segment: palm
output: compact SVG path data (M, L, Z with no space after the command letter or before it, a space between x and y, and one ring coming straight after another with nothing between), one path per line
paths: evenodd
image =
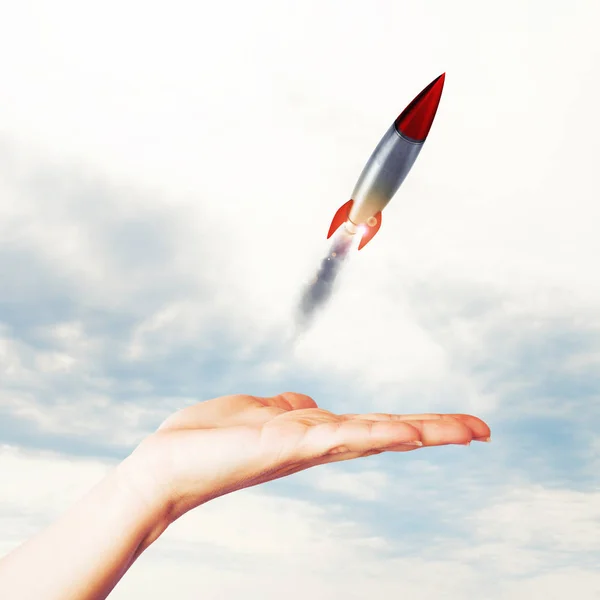
M172 510L173 518L208 500L244 487L249 487L303 470L319 464L362 457L386 451L410 451L422 446L469 443L472 439L483 439L489 437L489 427L479 419L466 415L337 415L319 408L311 398L297 394L284 394L271 398L260 398L243 395L228 396L200 403L177 412L167 419L156 433L143 444L150 451L155 479L159 481L161 489L167 490L170 500L178 499Z

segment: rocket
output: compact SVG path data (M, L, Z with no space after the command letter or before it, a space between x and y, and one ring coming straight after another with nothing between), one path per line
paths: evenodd
M445 77L444 72L419 93L397 118L384 135L366 164L356 184L350 200L338 209L332 221L327 237L328 239L343 225L349 234L363 233L358 248L362 249L375 235L381 227L382 211L394 196L408 174L420 152L431 128L441 98Z

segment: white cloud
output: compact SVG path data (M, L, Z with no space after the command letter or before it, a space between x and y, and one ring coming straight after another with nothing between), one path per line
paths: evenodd
M506 543L524 547L531 547L559 552L600 552L600 493L558 489L553 490L534 485L512 490L493 504L472 517L475 527L476 534L482 538L493 539Z
M374 534L367 523L352 521L351 512L317 501L299 500L269 494L258 488L228 495L189 513L172 526L139 560L110 597L119 598L159 598L176 585L179 597L235 598L246 590L260 590L263 597L274 598L285 591L292 600L311 592L316 598L327 598L339 593L354 599L370 595L387 596L400 593L426 599L443 596L460 598L478 591L491 599L541 597L569 587L582 598L593 598L599 582L592 568L583 565L590 552L599 550L593 529L586 533L580 525L595 527L597 498L592 494L529 487L514 490L473 515L451 538L432 535L429 546L409 547L402 540ZM57 516L105 474L111 465L97 461L68 459L48 453L30 453L4 446L0 454L0 471L5 482L0 499L0 551L4 553ZM384 481L370 472L371 483ZM336 488L354 493L345 483ZM553 565L553 574L545 572L548 565ZM553 532L560 538L558 545Z
M4 554L54 520L70 504L74 502L107 473L109 466L98 461L90 460L61 459L50 453L28 452L2 444L0 448L0 471L2 482L0 489L0 554Z
M364 470L359 472L345 472L341 470L325 469L321 468L304 475L303 479L310 485L320 491L335 493L348 496L353 499L369 501L381 500L390 485L389 477L385 472Z
M543 574L520 583L505 583L500 585L498 598L507 597L526 600L533 598L542 598L550 600L560 600L566 596L570 596L588 600L595 600L600 592L600 575L596 572L574 567L566 569L558 569L552 572ZM506 594L506 596L499 595Z
M595 161L599 151L597 1L507 0L499 10L468 0L451 3L311 0L296 4L267 1L201 4L177 0L168 6L123 0L94 9L71 0L14 2L0 23L0 115L0 433L17 419L67 445L76 437L104 444L133 444L171 411L210 390L255 384L258 390L289 381L309 387L328 409L417 412L449 409L482 414L504 424L507 417L540 415L580 420L579 440L595 440L592 396L598 351L600 280L597 276L599 192ZM567 565L569 548L582 560L597 552L596 494L525 486L474 510L464 541L436 539L398 560L372 556L400 541L374 536L325 507L251 491L224 499L183 520L136 566L114 597L167 596L177 580L181 598L202 597L239 597L250 585L266 599L292 593L316 598L381 596L527 598L592 597L599 584L593 573ZM390 121L423 86L446 69L447 82L440 110L425 150L394 202L387 208L379 237L347 264L336 295L307 335L293 349L286 342L295 302L328 246L323 236L336 209L345 202L366 159ZM9 454L0 459L11 483L0 490L5 547L51 517L43 506L57 507L72 497L50 498L35 490L38 469L79 485L102 472L103 465ZM402 497L403 487L381 471L350 472L318 471L305 480L316 490L374 502ZM441 497L431 482L445 473L434 461L408 462L407 475L423 484L416 502L463 519L463 506ZM530 457L498 450L481 459L499 472L495 486L507 485ZM258 570L225 565L236 548L257 556ZM486 503L489 492L470 471L464 496ZM198 566L219 545L221 563ZM17 517L25 493L33 494L26 516ZM306 577L299 577L293 557L305 559ZM590 479L597 461L595 445L588 454Z
M26 370L23 366L19 354L19 345L15 340L8 338L0 338L0 370L3 375L5 382L7 378L22 378Z
M439 396L440 387L465 400L468 409L496 404L453 362L455 347L442 343L419 316L428 307L445 301L450 286L458 286L457 305L469 305L472 284L495 291L502 306L469 326L475 352L482 330L498 322L510 327L508 304L537 315L547 305L558 307L557 291L569 293L560 310L568 317L597 302L600 292L591 277L600 248L593 230L596 180L579 170L575 155L584 163L595 141L579 134L560 170L568 132L552 124L573 117L574 101L593 125L596 87L585 75L594 60L585 34L564 48L551 44L559 21L536 19L536 49L527 45L531 35L528 15L538 4L509 3L495 18L467 2L450 10L441 2L433 11L405 5L401 19L413 23L399 37L392 23L400 16L391 3L379 2L376 7L328 2L318 4L319 20L313 19L314 2L290 12L271 2L235 6L236 19L214 6L209 17L196 6L182 1L167 14L150 5L138 12L135 2L119 3L119 19L112 19L112 3L93 15L64 0L49 13L39 1L14 7L14 20L37 32L24 48L14 23L2 38L14 59L3 78L10 93L2 123L5 134L63 165L75 159L81 167L63 175L52 195L30 199L30 162L15 156L9 159L19 177L6 197L13 208L2 208L21 224L22 237L67 272L98 306L139 302L169 269L194 287L205 288L148 307L124 357L159 357L172 340L204 339L207 324L220 322L238 336L242 356L254 351L257 341L284 336L301 289L327 246L322 237L335 210L345 200L367 156L391 119L428 80L447 67L449 79L438 118L427 147L388 213L379 238L348 265L340 289L320 321L289 358L319 373L352 378L372 393L388 386L431 387L430 397ZM129 268L115 265L96 238L100 222L112 233L125 220L145 219L155 212L174 246L166 266L152 266L152 257ZM96 184L76 172L109 174L105 197L118 198L112 220L98 211L98 199L87 199ZM449 24L466 10L480 25L457 37ZM564 34L587 27L575 14L564 10L559 23ZM72 205L53 215L56 199L74 193L84 210L75 211ZM587 91L576 99L554 83L559 76ZM369 43L351 44L357 26ZM512 130L529 132L523 144L516 143ZM411 55L400 68L391 57ZM307 27L311 32L311 46L301 43ZM275 362L264 374L283 372ZM470 55L476 41L478 60ZM437 288L419 288L434 281Z

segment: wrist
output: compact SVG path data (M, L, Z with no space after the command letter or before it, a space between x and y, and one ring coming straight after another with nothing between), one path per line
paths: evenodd
M138 517L143 533L143 538L136 553L135 558L149 546L165 531L172 521L171 516L171 504L166 491L154 479L147 466L138 462L137 457L134 453L121 462L114 471L115 484L126 499L128 506Z

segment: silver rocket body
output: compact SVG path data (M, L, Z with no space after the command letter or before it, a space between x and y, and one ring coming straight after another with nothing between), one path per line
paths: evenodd
M354 234L360 233L359 251L377 234L381 226L383 210L394 196L410 171L426 140L438 107L446 74L442 74L421 91L397 118L384 135L367 162L356 184L350 200L341 206L335 214L331 223L327 237L328 239L343 225L348 233Z
M394 123L384 135L366 164L356 184L351 197L354 201L348 217L351 225L359 226L364 224L379 211L383 210L396 193L411 169L423 146L423 142L417 142L409 139L397 131Z

